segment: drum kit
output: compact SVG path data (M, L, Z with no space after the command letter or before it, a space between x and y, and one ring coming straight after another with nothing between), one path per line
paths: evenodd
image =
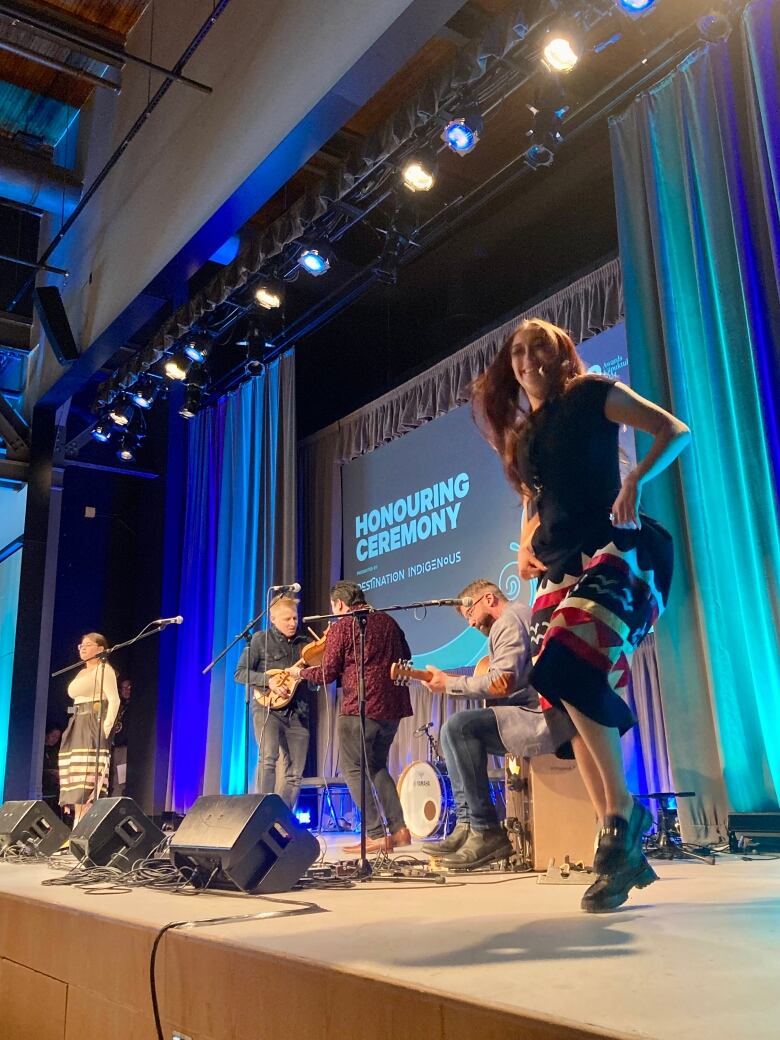
M451 783L447 773L446 763L440 755L437 742L432 733L432 723L428 722L415 731L415 735L427 737L428 744L428 760L413 761L406 766L400 776L398 783L399 797L407 826L413 836L420 839L431 840L448 837L455 825L455 808Z

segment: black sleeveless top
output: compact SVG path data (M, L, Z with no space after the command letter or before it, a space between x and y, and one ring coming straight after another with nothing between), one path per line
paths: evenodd
M599 375L588 375L577 380L561 396L551 399L535 412L529 422L528 436L521 443L520 471L527 475L535 493L540 525L533 537L533 551L550 569L578 552L588 552L614 538L615 530L608 516L621 487L618 440L619 426L606 418L604 411L605 400L614 382Z

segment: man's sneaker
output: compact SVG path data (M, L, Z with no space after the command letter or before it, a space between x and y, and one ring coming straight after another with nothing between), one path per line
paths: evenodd
M422 848L423 853L437 859L453 854L463 846L469 836L470 830L469 824L464 822L458 822L450 835L441 841L431 841L423 843Z
M601 875L586 891L581 902L581 909L590 913L602 913L616 909L626 901L631 888L645 888L659 878L643 854L639 860L612 875Z
M440 861L440 865L449 870L473 870L491 863L507 859L513 854L514 850L503 828L495 827L487 831L479 831L471 830L466 840L459 850Z

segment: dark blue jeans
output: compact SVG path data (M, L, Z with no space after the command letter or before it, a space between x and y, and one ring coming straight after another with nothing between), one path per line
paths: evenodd
M445 722L440 731L440 745L443 752L452 786L458 822L467 822L474 830L485 831L498 825L498 819L491 797L487 768L488 756L492 754L502 756L506 754L506 749L501 740L495 715L490 708L459 711Z
M296 803L306 762L309 740L309 731L296 711L291 713L270 711L266 722L266 710L259 707L253 711L253 720L258 749L256 780L257 792L261 794L277 793L289 808L293 809ZM284 775L280 786L276 785L277 762L281 754L283 761Z

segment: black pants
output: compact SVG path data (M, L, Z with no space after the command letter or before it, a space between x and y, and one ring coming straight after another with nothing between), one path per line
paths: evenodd
M389 751L399 727L400 720L377 720L366 718L365 723L367 776L365 814L367 835L374 838L384 835L384 826L374 800L370 784L374 784L391 835L406 825L395 783L387 768ZM343 716L338 717L341 767L355 805L360 805L360 729L358 716Z
M253 711L253 720L258 750L256 781L257 792L261 794L277 793L289 808L293 809L296 803L306 762L309 740L309 730L297 712L285 712L271 711L266 715L266 710L261 707ZM280 754L283 760L284 776L279 786L276 782L277 764Z

